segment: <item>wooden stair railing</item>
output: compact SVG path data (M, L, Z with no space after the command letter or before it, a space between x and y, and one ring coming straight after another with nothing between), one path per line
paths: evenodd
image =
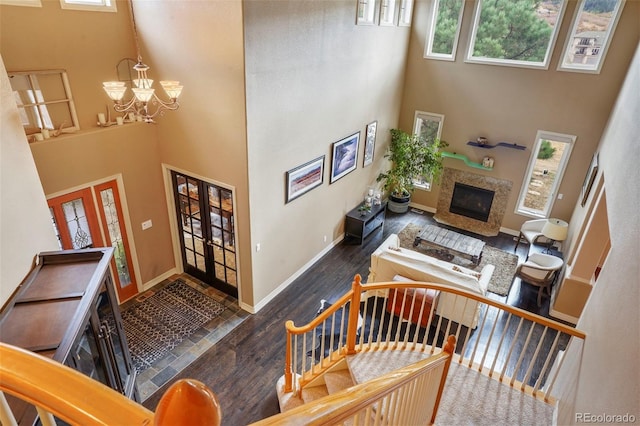
M443 351L438 336L455 335L457 342L454 360L460 364L474 369L546 402L554 402L552 395L553 385L564 360L556 355L572 343L583 344L585 333L567 325L488 298L481 295L441 284L418 282L387 282L362 284L360 275L356 275L350 290L331 306L318 315L307 325L295 326L292 320L286 322L287 343L285 358L284 390L298 395L301 389L314 383L323 373L348 355L362 351L405 350L426 352L432 355ZM457 296L450 311L454 312L477 308L478 315L477 328L471 329L437 314L436 304L425 305L425 300L417 297L418 291L393 292L392 302L401 302L402 310L398 317L411 318L403 334L399 325L391 325L392 317L385 317L387 297L395 289L431 289ZM380 323L379 331L374 333L373 321ZM371 316L363 319L358 312ZM413 323L424 323L422 327L416 327ZM369 331L363 324L369 322Z
M373 424L397 425L420 424L434 424L445 385L456 342L455 336L451 335L447 340L442 352L438 354L365 382L313 401L254 423L250 426L289 425L302 425Z
M189 379L177 381L165 393L159 403L155 414L141 405L99 382L62 364L29 351L0 342L0 423L5 426L18 424L3 394L6 393L35 406L38 410L42 423L46 426L55 424L54 416L70 424L93 425L198 425L219 426L221 419L220 405L214 393L199 381Z

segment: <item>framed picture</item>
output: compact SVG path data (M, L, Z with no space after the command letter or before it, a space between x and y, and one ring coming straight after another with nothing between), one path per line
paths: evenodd
M363 167L370 165L373 161L374 156L375 144L377 125L377 121L375 121L366 125L366 135L364 147L364 154Z
M595 179L598 169L598 153L596 152L593 156L592 160L586 175L584 179L582 189L582 193L581 206L585 206L587 200Z
M359 144L360 132L359 131L351 135L332 144L332 162L330 183L333 183L357 168L357 156Z
M323 155L304 164L294 168L286 172L286 198L285 203L288 203L304 194L323 183L324 175L324 164L325 156Z

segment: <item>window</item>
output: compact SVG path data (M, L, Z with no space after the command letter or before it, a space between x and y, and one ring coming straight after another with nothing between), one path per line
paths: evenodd
M400 0L399 11L399 19L398 26L410 26L412 21L413 0Z
M78 130L79 128L73 100L66 72L61 70L51 70L47 71L13 72L7 72L18 108L21 121L28 136L40 133L42 128L53 131L61 130L62 132Z
M62 10L63 9L93 11L116 12L116 0L60 0Z
M559 188L576 136L543 131L538 131L535 144L519 197L516 213L534 217L545 218L549 216Z
M467 58L468 62L536 68L548 68L552 50L566 6L566 0L550 0L543 2L535 0L478 0L476 5Z
M455 60L455 56L463 13L464 5L464 0L433 0L431 4L429 24L428 25L424 57L427 58L449 60Z
M375 24L376 0L358 0L356 25L371 25Z
M608 47L624 5L624 0L581 0L576 9L572 29L568 34L561 62L557 69L567 71L599 73Z
M442 127L444 119L444 115L419 111L416 110L414 122L414 134L420 135L422 137L427 141L431 143L436 139L440 139ZM430 191L432 184L432 176L416 176L413 181L415 187L425 190Z
M41 2L41 0L0 0L0 5L19 6L38 7L42 7Z
M395 25L396 17L396 7L397 3L396 0L381 0L380 13L380 20L379 25L384 26L391 26Z

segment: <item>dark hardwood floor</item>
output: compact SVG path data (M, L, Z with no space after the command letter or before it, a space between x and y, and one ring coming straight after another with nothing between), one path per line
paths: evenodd
M419 214L411 211L401 215L388 212L383 230L374 231L360 246L340 243L256 314L251 316L181 372L172 380L143 403L147 408L155 410L159 399L173 381L182 378L194 378L203 382L217 394L222 408L224 425L244 425L278 413L279 409L275 388L276 381L284 372L285 321L291 319L298 325L306 324L314 317L323 299L333 302L350 288L354 275L358 272L366 282L371 254L389 234L399 232L410 222L420 225L435 223L430 213ZM507 297L502 297L489 293L493 298L544 316L548 315L549 299L545 297L541 308L537 306L537 289L516 279ZM495 237L480 237L475 234L467 234L484 239L488 245L512 252L515 245L514 237L503 233ZM517 253L522 260L526 256L529 246L521 244Z

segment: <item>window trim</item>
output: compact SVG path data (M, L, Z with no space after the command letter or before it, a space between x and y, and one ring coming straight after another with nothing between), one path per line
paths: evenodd
M379 9L378 0L356 0L356 25L376 25L378 21L379 17ZM366 17L360 20L359 14L360 4L367 5L364 7L371 7L372 13L371 20L366 19Z
M586 73L599 74L603 65L607 53L626 2L626 0L619 0L616 7L614 16L606 33L604 42L599 48L599 53L600 58L596 67L584 66L581 64L565 64L565 61L573 44L572 41L575 37L579 22L578 21L584 6L587 0L579 0L579 1L574 11L574 15L571 22L571 27L567 34L561 56L557 67L557 71Z
M521 215L534 218L549 218L554 205L557 198L558 192L572 152L577 136L542 130L538 130L527 168L522 180L522 184L515 209L515 213ZM551 140L566 143L567 147L563 152L563 157L558 166L558 171L551 192L544 209L541 213L528 209L523 206L534 170L540 148L543 140Z
M33 7L40 7L41 9L42 5L41 0L0 0L0 5L12 6Z
M116 0L60 0L61 9L72 10L88 11L107 12L117 12Z
M509 60L493 58L477 58L473 56L476 35L480 18L482 5L484 0L477 0L474 11L471 29L469 33L467 52L465 56L465 62L479 64L504 66L535 69L542 69L547 70L549 66L567 6L568 0L562 0L562 5L548 45L544 60L541 62L533 62L517 60Z
M433 53L431 50L433 46L433 41L435 36L436 22L440 4L440 0L433 0L429 6L429 12L428 14L429 18L427 26L427 35L425 43L425 48L423 56L426 59L431 59L449 61L455 61L462 24L463 14L464 16L465 1L463 0L460 8L457 29L453 42L453 46L451 54Z
M414 116L413 134L419 134L420 127L418 120L439 122L436 138L441 139L442 130L444 122L445 116L442 114L434 113L423 111L416 110ZM423 182L416 181L415 178L413 182L415 188L426 191L431 191L433 185L433 181L432 177L427 181L423 175Z
M400 0L399 4L398 19L398 27L410 27L412 23L413 10L414 4L414 0Z

